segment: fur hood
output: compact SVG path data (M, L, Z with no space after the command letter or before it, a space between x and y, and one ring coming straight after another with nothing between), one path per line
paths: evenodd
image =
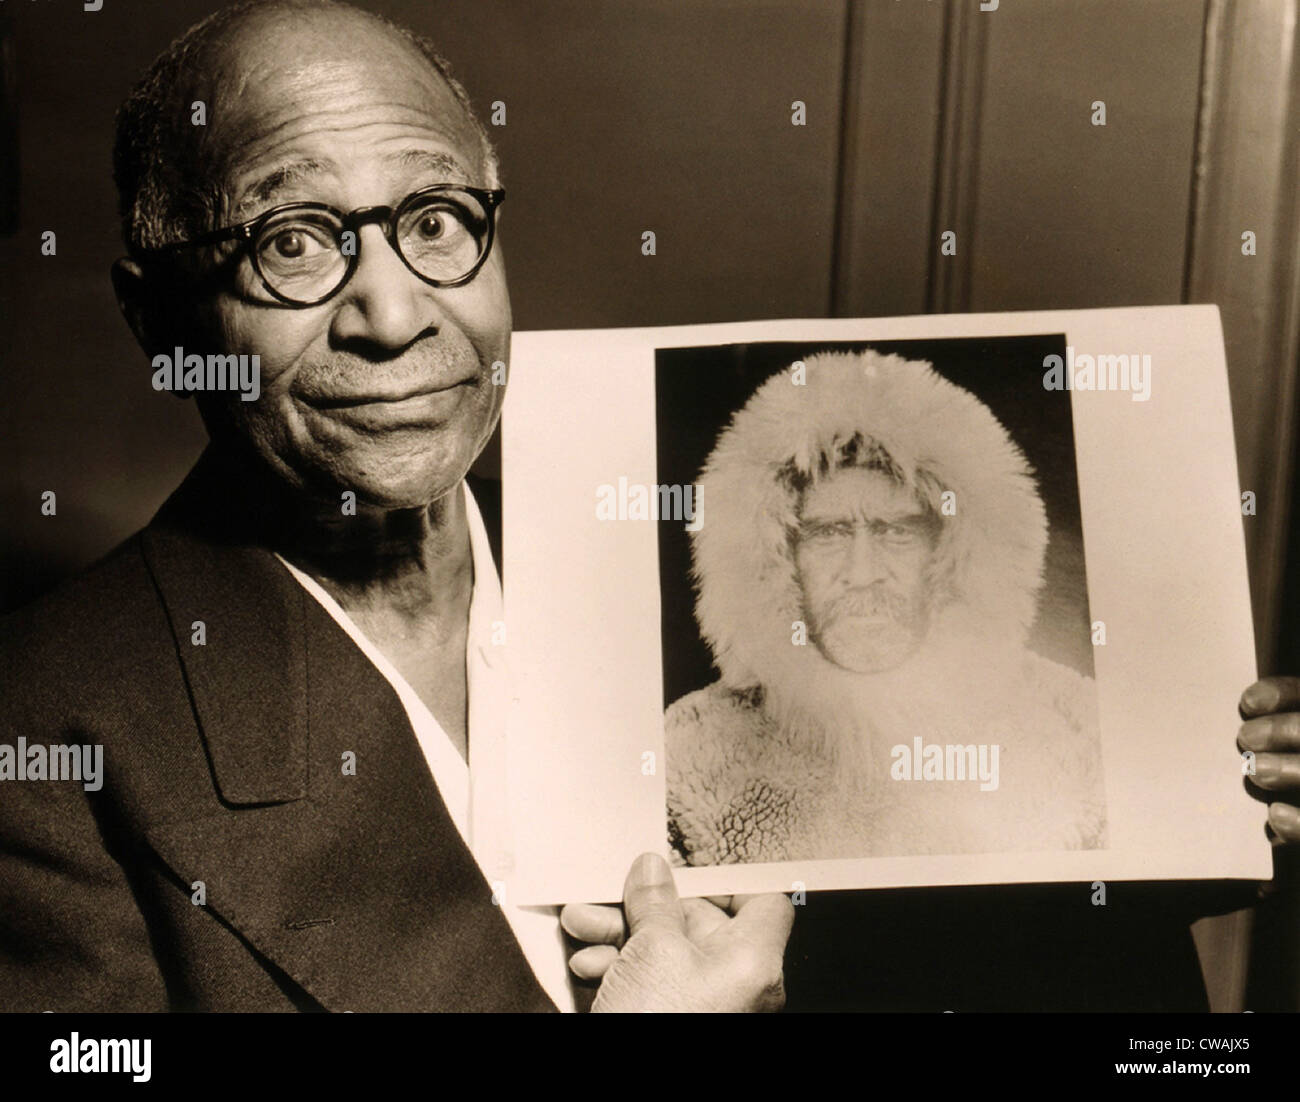
M1047 539L1045 512L1027 459L989 409L969 392L944 379L927 363L871 352L823 353L806 358L806 385L796 385L789 370L768 379L722 433L698 480L704 524L691 535L697 621L728 690L762 689L765 711L784 729L822 730L864 710L879 713L937 676L954 693L953 670L964 670L993 707L998 700L997 671L1018 668L1036 609ZM956 513L944 518L947 556L941 596L925 645L900 674L861 675L845 671L826 660L815 645L792 646L793 626L806 618L789 539L798 521L796 479L814 476L825 455L857 434L889 453L907 483L954 492ZM964 709L980 711L968 694Z
M670 843L677 859L692 864L1094 847L1105 844L1105 805L1092 679L1028 650L1025 643L1036 614L1047 536L1045 512L1026 458L984 403L921 363L871 352L808 357L804 386L783 371L766 381L721 435L699 479L702 526L692 534L697 619L721 672L721 681L676 700L664 715ZM794 627L806 617L791 548L801 492L845 452L862 448L932 505L953 492L956 513L944 513L929 580L934 608L926 638L899 667L869 674L849 672L826 659L812 639L802 643ZM948 747L996 746L1003 764L1000 787L988 792L961 780L912 785L890 775L891 759L916 738Z

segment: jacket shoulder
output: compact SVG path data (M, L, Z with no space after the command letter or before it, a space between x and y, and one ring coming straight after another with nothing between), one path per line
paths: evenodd
M670 777L675 768L698 770L712 773L735 764L739 757L743 757L753 740L756 726L763 722L763 714L754 694L733 691L718 681L681 697L666 709L664 718L665 744Z
M92 566L59 584L56 588L0 618L0 653L4 654L6 671L20 672L42 670L65 677L92 674L97 661L111 662L137 632L149 606L162 610L141 550L141 533L137 533Z
M1026 660L1027 675L1041 699L1072 725L1091 731L1097 724L1097 712L1095 680L1073 668L1036 654L1028 653Z
M134 728L143 717L172 717L177 708L187 708L184 684L170 622L142 551L140 532L95 564L34 601L0 619L0 698L4 703L4 724L20 734L56 736L67 730L97 731L107 736L115 729Z

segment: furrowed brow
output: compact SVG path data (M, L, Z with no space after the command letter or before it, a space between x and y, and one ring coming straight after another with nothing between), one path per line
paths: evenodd
M404 168L417 168L439 177L438 182L469 182L469 176L464 166L449 154L427 150L413 149L391 155L387 160Z
M934 518L930 513L909 513L901 516L881 518L880 522L888 525L920 530L928 529L932 525Z
M331 165L315 159L304 159L279 166L256 180L242 191L234 210L236 216L267 203L295 184L329 171Z

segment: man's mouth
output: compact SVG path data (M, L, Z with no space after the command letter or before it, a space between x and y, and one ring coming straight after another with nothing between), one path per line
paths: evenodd
M302 399L309 407L323 416L366 430L421 427L441 424L447 421L477 382L477 378L467 378L447 385L431 386L424 384L415 387L387 390L373 389L345 394L311 395Z
M375 404L398 405L415 402L423 398L447 393L474 383L475 379L469 378L442 385L421 384L417 386L398 389L377 389L338 395L314 395L303 397L306 403L317 409L336 409Z

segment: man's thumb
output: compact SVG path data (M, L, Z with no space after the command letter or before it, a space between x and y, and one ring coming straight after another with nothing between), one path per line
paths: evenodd
M624 895L624 911L630 936L634 936L641 930L660 929L669 933L685 934L685 917L678 897L670 868L663 858L653 853L644 853L634 862L625 882Z

